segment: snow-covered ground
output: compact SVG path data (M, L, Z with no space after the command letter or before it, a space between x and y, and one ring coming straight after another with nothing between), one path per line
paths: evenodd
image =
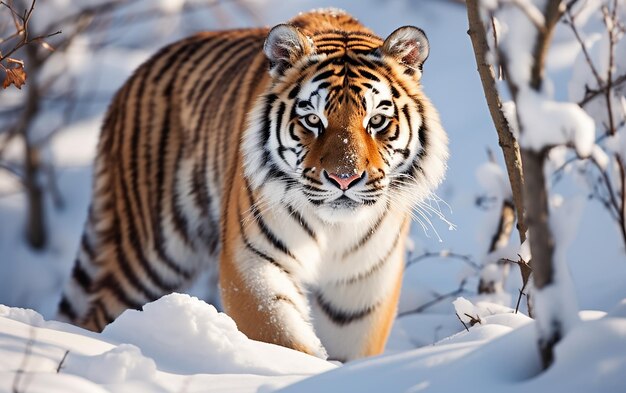
M477 208L475 198L489 193L484 167L487 147L499 155L496 135L490 120L469 41L465 8L448 1L432 0L297 1L257 0L250 3L261 22L270 25L282 22L301 11L324 6L343 7L383 37L406 24L422 27L430 38L431 54L424 66L424 89L439 110L452 144L447 180L437 193L451 206L441 208L457 229L450 232L448 223L432 218L434 228L413 227L410 260L426 253L433 256L417 259L407 268L398 314L384 355L344 365L331 364L287 349L248 340L229 318L200 300L184 295L171 295L146 306L143 312L127 311L100 335L52 321L62 284L69 274L80 236L90 193L91 167L99 126L108 98L138 64L154 50L138 44L150 36L156 48L193 29L243 26L258 23L254 18L240 17L237 9L228 5L205 20L197 15L171 19L164 28L144 25L125 35L121 28L114 38L122 43L85 55L83 40L74 48L72 72L80 76L80 91L92 91L95 84L105 99L85 105L81 117L53 137L50 154L56 166L65 206L58 210L48 201L49 249L40 253L31 252L23 241L25 203L16 181L0 171L0 305L0 353L0 392L244 392L284 390L298 392L343 391L444 391L622 392L626 390L626 257L618 232L605 209L598 202L577 199L576 208L565 212L572 238L566 257L583 319L557 348L555 365L543 374L535 347L534 322L522 314L512 314L520 285L519 272L513 267L503 296L484 298L475 295L479 276L468 261L482 263L498 210ZM557 33L549 67L556 99L566 99L571 66L579 51L563 28ZM562 181L553 188L567 200L580 195L582 186L574 181ZM479 316L483 323L465 329L455 313ZM179 1L161 0L164 8L173 14ZM42 128L59 119L52 114L37 126ZM473 302L453 302L458 295Z
M143 311L127 311L99 335L55 321L46 322L34 311L0 306L0 391L41 393L96 392L337 392L449 392L466 390L492 392L623 392L626 366L626 300L607 314L598 311L580 313L585 321L576 326L557 348L555 364L546 372L541 373L541 363L534 344L536 331L530 318L494 304L482 304L481 323L429 346L371 358L339 366L293 350L247 339L228 316L217 312L214 307L188 295L171 294L145 306Z

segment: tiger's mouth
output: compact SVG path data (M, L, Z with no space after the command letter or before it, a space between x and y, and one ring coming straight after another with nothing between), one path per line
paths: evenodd
M344 194L330 202L326 203L327 206L333 209L351 209L353 210L364 205L363 201L357 201L351 198Z

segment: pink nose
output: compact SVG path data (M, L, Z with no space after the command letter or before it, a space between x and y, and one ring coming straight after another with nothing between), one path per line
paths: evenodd
M327 176L330 180L338 185L341 190L347 190L350 186L350 185L354 183L361 178L361 175L355 174L343 174L329 173Z

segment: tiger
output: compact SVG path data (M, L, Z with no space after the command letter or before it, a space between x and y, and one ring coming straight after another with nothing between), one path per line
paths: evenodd
M200 33L165 47L139 67L115 95L104 118L93 169L92 198L76 259L58 307L59 319L99 332L127 309L136 309L171 292L185 291L202 272L217 262L219 269L219 288L223 309L250 339L276 344L325 359L347 361L383 352L396 313L404 268L406 242L414 207L429 198L445 176L449 143L436 109L422 91L421 76L430 48L426 33L414 26L400 27L383 40L349 14L336 8L310 11L272 28L256 28Z

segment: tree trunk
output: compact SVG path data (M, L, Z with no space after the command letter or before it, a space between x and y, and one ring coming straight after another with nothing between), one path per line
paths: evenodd
M522 149L522 157L526 179L525 184L526 199L529 203L526 208L532 257L530 263L533 274L533 282L535 290L539 292L554 283L554 240L549 225L548 196L543 168L545 159L547 155L547 149L538 152ZM548 368L553 363L553 348L563 335L562 325L555 321L551 326L550 331L540 334L538 344L544 368ZM548 321L539 321L544 324Z
M29 74L27 96L25 107L20 120L18 131L23 139L25 148L24 167L24 180L26 196L28 205L28 216L26 226L26 238L29 244L33 249L40 250L46 246L47 238L45 218L44 191L41 180L41 164L39 147L33 143L30 133L30 128L39 111L40 92L37 79L40 63L37 54L38 48L34 44L24 47L27 59L25 64L29 67L28 74Z

